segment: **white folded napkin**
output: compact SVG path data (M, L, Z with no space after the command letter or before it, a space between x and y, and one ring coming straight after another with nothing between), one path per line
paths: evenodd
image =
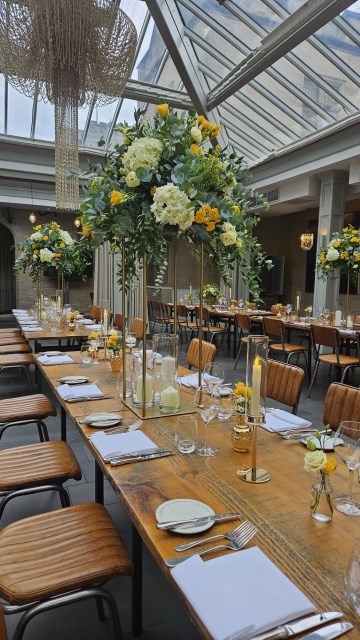
M80 398L84 397L99 398L103 397L104 393L100 390L96 384L92 384L80 385L75 386L66 384L63 384L57 387L57 391L61 397L65 400L72 398Z
M74 361L69 355L51 356L43 355L38 358L38 361L42 363L44 365L49 365L68 364L72 364L75 362Z
M137 430L133 432L128 432L120 434L110 434L108 435L103 431L92 434L90 440L103 458L112 455L121 455L136 452L147 453L145 452L158 448L142 431Z
M29 326L32 325L38 325L38 321L29 317L25 317L27 318L23 318L19 319L20 324Z
M214 640L246 640L265 631L315 611L313 604L256 546L204 562L198 554L176 566L172 571L172 576L195 610Z
M346 329L341 329L341 333L350 334L354 334L357 332L353 329L348 329L344 328Z
M101 331L102 329L102 325L100 324L93 324L86 327L87 329L91 329L91 331Z
M312 423L288 412L280 409L276 409L266 413L266 421L261 426L269 431L273 431L274 432L279 431L303 428L310 427Z
M198 383L199 379L198 377L198 373L194 374L193 374L182 376L177 376L177 382L182 385L186 387L198 388ZM201 378L202 384L206 386L206 384L204 381L204 377L203 374Z
M93 325L93 320L85 318L79 319L78 317L77 321L82 324L89 325Z
M43 331L43 328L39 326L32 325L26 326L22 325L22 330L28 332L36 332Z

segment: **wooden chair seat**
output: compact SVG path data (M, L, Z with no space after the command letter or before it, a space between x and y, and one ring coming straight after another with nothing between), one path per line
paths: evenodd
M16 353L29 353L33 352L30 346L27 342L23 343L15 344L4 345L0 345L0 355Z
M13 328L1 328L0 331L0 336L7 335L21 335L20 329L15 327Z
M271 342L271 350L280 352L293 353L303 353L306 349L301 345L289 343L275 343L272 341L268 341Z
M48 482L57 482L62 483L71 478L77 480L81 479L81 471L75 456L68 444L62 441L49 441L16 447L0 451L0 492L5 492L29 486L38 486Z
M27 623L38 613L74 601L90 597L107 600L112 614L116 638L122 638L121 629L114 599L110 594L99 587L115 576L131 576L132 566L123 543L106 509L101 505L94 503L86 503L23 519L7 526L0 533L0 595L6 601L3 606L6 613L25 605L29 607L18 624L16 638L22 638Z
M318 360L323 363L330 365L345 367L350 366L355 366L359 364L359 359L355 357L350 356L341 354L339 354L338 359L336 354L322 354L324 355L319 355Z
M14 353L10 354L0 354L0 367L20 366L21 365L25 366L29 366L35 362L32 355L28 353Z
M0 346L5 346L15 344L28 344L26 340L21 336L15 335L10 335L4 336L0 334Z

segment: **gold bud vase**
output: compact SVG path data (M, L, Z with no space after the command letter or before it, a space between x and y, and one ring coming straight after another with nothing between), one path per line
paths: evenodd
M241 414L237 413L237 423L233 427L231 437L232 445L234 450L240 453L244 453L247 452L251 449L253 434L251 426L248 425L245 419L245 414Z
M75 322L69 321L68 326L69 330L74 331L75 329Z
M122 371L123 365L123 361L122 354L114 354L114 355L110 357L110 362L111 370L114 372L118 373Z

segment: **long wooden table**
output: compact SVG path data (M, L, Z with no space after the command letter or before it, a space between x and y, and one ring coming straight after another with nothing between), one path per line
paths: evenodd
M44 329L41 331L25 331L20 327L22 334L27 341L34 341L34 351L37 352L39 348L39 344L43 342L58 341L60 348L62 340L86 340L92 329L90 325L77 324L75 329L71 331L68 327L56 331L52 331L48 329Z
M88 375L91 380L100 378L99 387L105 392L113 393L113 399L69 404L58 398L65 412L73 421L94 455L97 469L97 482L101 485L102 473L108 479L133 523L134 543L135 582L141 578L141 539L148 548L184 604L200 634L207 639L211 638L197 615L177 587L164 560L175 555L174 546L184 541L184 536L156 529L155 514L157 507L165 501L177 498L190 498L205 502L217 512L237 511L260 529L253 542L312 600L318 610L338 610L344 612L344 619L351 621L355 626L349 637L359 639L359 621L350 608L344 595L344 577L352 546L359 536L359 520L355 517L346 516L335 510L332 523L320 523L311 518L309 509L310 489L314 478L303 470L305 447L301 444L283 440L279 436L259 428L258 447L258 464L271 472L271 480L262 486L244 483L236 475L240 455L233 450L231 444L231 422L214 421L209 428L209 441L219 448L219 455L213 458L205 458L177 453L172 457L116 467L104 463L87 438L94 430L79 422L85 415L99 411L120 411L122 415L131 414L116 395L116 374L111 372L108 364L85 368L79 365L45 366L36 363L56 395L57 377L77 374ZM144 421L142 429L158 446L173 448L176 417L168 416ZM347 471L340 463L331 480L336 492L347 492ZM211 530L220 533L230 529L229 523L219 524ZM140 633L141 619L134 621L134 633ZM138 605L141 598L139 590L135 588ZM101 491L98 487L96 498L101 500ZM195 540L197 536L186 536L186 540ZM184 393L192 394L191 388Z

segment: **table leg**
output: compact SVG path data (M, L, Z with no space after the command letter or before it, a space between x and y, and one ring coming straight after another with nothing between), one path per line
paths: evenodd
M132 633L134 637L140 636L142 632L142 540L134 524L132 524L132 557L133 567L132 590Z
M104 504L104 477L102 469L100 465L95 461L95 502L99 503L100 504Z
M61 440L65 441L66 443L66 413L65 409L61 406Z

